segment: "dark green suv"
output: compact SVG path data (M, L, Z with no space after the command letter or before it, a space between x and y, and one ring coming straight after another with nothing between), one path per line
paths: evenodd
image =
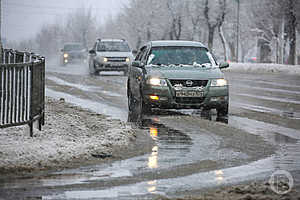
M202 108L205 110L216 109L218 114L223 116L228 114L229 94L228 84L223 74L220 69L229 67L229 63L224 63L218 64L212 55L205 46L198 42L186 41L152 41L141 47L129 70L127 87L128 103L129 111L133 110L134 106L138 105L142 113L149 112L151 108L170 109L195 109Z

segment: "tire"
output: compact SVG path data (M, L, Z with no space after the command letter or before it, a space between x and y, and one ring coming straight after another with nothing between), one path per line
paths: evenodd
M211 109L207 108L203 108L201 111L201 117L206 119L210 119L211 117Z
M151 109L150 105L146 104L145 103L141 94L139 101L139 106L141 115L147 114L151 113Z
M130 90L128 90L128 109L131 113L134 109L135 103L135 101Z
M228 103L227 105L216 109L217 111L217 116L227 116L228 114Z
M95 76L96 75L100 73L96 71L94 65L92 68L89 64L89 73L91 76Z

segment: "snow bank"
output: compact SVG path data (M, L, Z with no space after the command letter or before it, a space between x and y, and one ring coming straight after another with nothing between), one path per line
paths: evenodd
M229 68L224 70L224 71L235 72L241 72L260 73L282 73L294 75L300 75L300 65L287 65L277 64L259 63L230 63L230 67Z
M78 163L97 158L98 159L107 156L111 156L114 148L126 147L134 140L136 136L132 129L123 122L116 120L110 119L105 116L91 112L64 102L47 98L46 109L46 124L41 131L35 130L33 138L29 137L28 126L15 127L4 129L0 129L0 172L11 171L30 171L36 169L43 169L70 166L76 162Z

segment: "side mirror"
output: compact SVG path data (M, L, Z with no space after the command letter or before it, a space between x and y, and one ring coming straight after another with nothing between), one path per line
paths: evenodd
M96 51L94 49L90 49L92 50L89 50L89 54L96 54Z
M136 55L137 54L137 50L132 50L132 54Z
M220 70L221 69L228 68L229 67L229 63L227 62L221 62L219 65Z
M144 65L139 61L133 61L132 64L133 67L142 68L144 68Z
M60 49L61 52L65 51L63 50L65 49Z

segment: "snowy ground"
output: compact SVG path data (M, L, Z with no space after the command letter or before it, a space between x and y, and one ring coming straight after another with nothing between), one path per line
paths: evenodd
M135 140L135 133L123 122L111 119L105 116L87 111L75 106L66 103L62 100L60 101L47 98L46 109L46 123L42 131L34 130L34 138L29 137L28 126L0 129L0 172L10 171L17 171L22 172L37 169L44 169L68 166L76 162L78 163L95 159L103 159L103 157L109 157L114 156L113 151L116 147L120 148L125 147Z
M293 75L300 75L300 65L286 65L278 64L260 63L230 63L230 67L225 71L236 72L241 72L260 73L281 73Z

